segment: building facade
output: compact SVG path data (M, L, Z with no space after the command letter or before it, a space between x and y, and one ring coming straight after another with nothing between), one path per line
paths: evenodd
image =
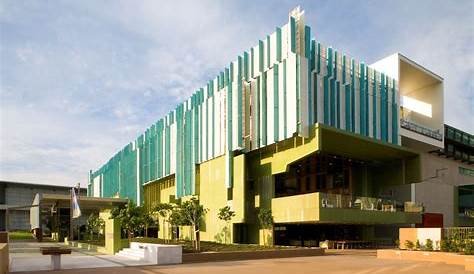
M7 230L30 230L30 208L37 193L48 194L55 194L70 195L71 187L28 183L4 181L0 181L0 231ZM86 188L81 188L81 195L87 195Z
M223 224L217 220L218 209L228 205L237 213L232 221L231 234L234 242L263 242L256 218L259 208L271 209L275 223L273 233L274 243L312 245L319 240L341 238L389 238L397 227L414 225L422 221L420 201L424 202L423 190L417 190L418 183L424 183L426 174L435 172L425 156L444 148L443 79L401 54L392 55L372 65L368 65L313 39L310 27L305 24L304 12L298 8L290 12L287 23L243 53L213 79L120 151L99 169L89 174L88 195L99 197L124 197L151 208L159 202L177 202L195 195L208 210L201 233L203 240L219 240ZM471 152L463 167L472 170ZM458 184L472 184L472 177ZM166 236L166 232L160 231L160 236Z

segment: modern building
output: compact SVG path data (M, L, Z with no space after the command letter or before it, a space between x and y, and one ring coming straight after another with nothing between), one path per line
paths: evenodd
M325 239L350 239L393 240L394 230L401 226L423 225L423 204L428 212L443 213L445 225L462 224L457 213L473 207L464 191L473 185L473 136L462 132L463 139L452 152L461 151L461 159L449 157L449 138L444 137L444 79L401 54L395 54L371 65L359 61L331 47L325 46L313 39L311 28L305 24L304 12L297 8L289 14L288 22L244 52L226 68L201 88L112 157L105 165L89 174L88 196L129 198L150 208L161 202L177 202L195 195L208 211L201 232L201 240L218 241L223 224L217 217L218 210L228 204L236 213L231 226L232 242L263 242L257 221L257 211L262 208L271 209L274 220L273 239L276 244L314 245Z
M37 193L48 194L60 194L69 195L70 193L71 187L67 186L63 186L18 182L4 181L0 181L0 231L6 230L8 227L8 230L30 230L30 208ZM86 188L81 188L81 195L87 195Z

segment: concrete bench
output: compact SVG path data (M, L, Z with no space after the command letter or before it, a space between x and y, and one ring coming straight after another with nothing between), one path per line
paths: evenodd
M154 264L160 265L169 264L178 264L182 263L182 245L172 245L156 244L146 243L132 242L129 248L136 249L145 249L144 255L144 259Z
M43 255L51 255L51 266L52 270L59 270L61 267L61 255L66 254L71 254L71 249L58 247L41 247L40 250Z

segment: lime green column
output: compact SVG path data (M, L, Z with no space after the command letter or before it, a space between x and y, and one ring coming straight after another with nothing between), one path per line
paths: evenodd
M100 218L104 219L105 225L105 250L107 254L114 254L121 249L121 236L120 225L119 220L109 219L111 215L110 213L110 209L105 209L107 210L102 210L99 214Z

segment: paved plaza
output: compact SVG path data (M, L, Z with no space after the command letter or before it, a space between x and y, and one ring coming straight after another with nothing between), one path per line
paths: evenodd
M11 263L10 272L28 271L49 270L51 266L51 257L48 255L42 255L40 252L40 247L45 246L65 246L64 244L49 242L40 243L34 242L19 242L18 241L9 243ZM72 251L71 255L61 255L61 265L63 269L87 268L91 268L116 267L146 265L151 264L145 261L129 259L124 257L111 255L106 255L92 251L71 247Z
M464 267L455 265L448 265L443 263L423 262L377 259L374 251L355 250L342 252L330 251L325 256L271 259L238 261L216 262L188 264L164 266L130 266L134 263L130 261L127 267L125 262L109 262L112 264L123 264L122 266L106 267L106 261L113 256L90 254L90 257L85 254L77 255L77 251L73 253L70 257L64 256L65 268L71 261L75 261L76 266L88 267L90 268L69 269L52 272L40 271L28 272L31 273L52 273L57 274L62 273L73 274L108 273L112 274L129 273L160 274L174 274L187 273L191 274L236 273L260 274L264 273L285 274L291 273L296 274L312 273L363 274L406 273L404 274L445 273L455 274L458 273L473 273L464 271ZM100 268L90 264L96 260L100 260L104 261ZM20 257L17 257L17 262L21 261ZM14 271L21 270L17 267Z

